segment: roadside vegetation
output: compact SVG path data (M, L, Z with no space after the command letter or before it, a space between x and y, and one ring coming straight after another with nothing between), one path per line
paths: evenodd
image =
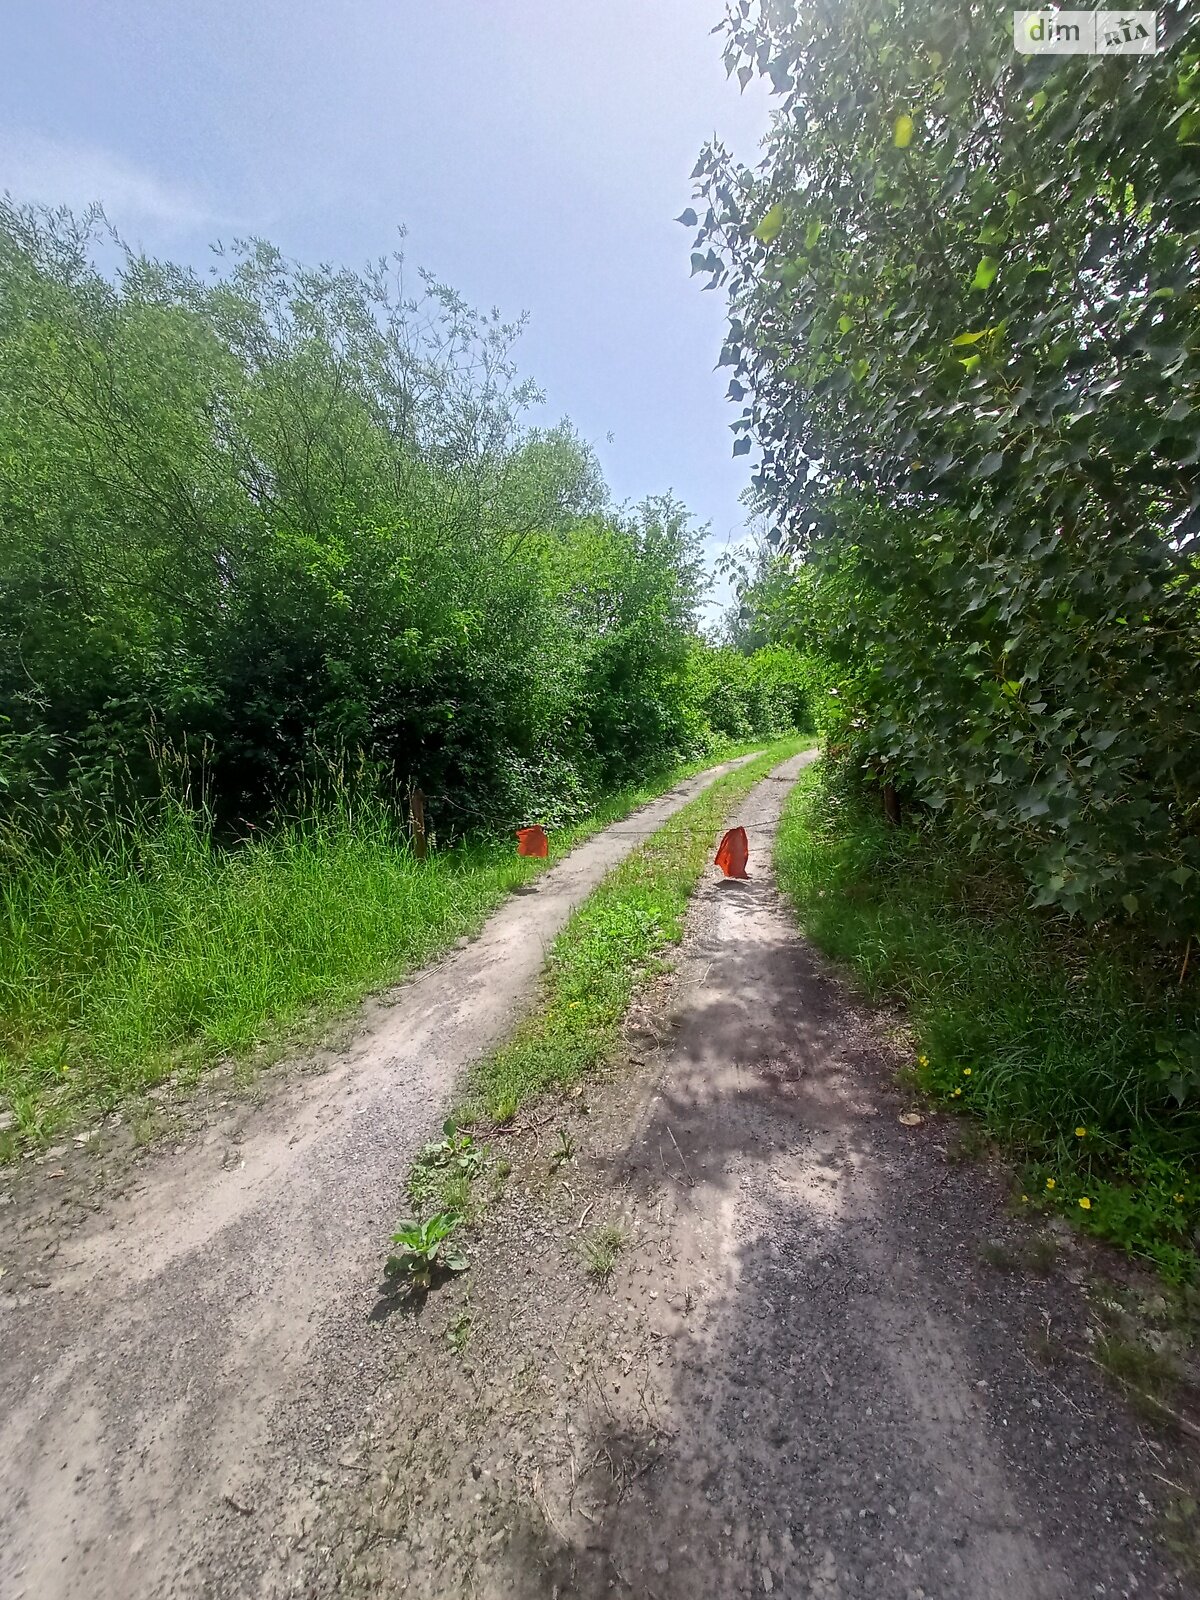
M795 738L777 743L750 762L716 780L620 864L574 913L551 947L539 1003L506 1044L476 1067L469 1090L469 1113L501 1124L510 1120L529 1098L546 1092L568 1090L588 1073L612 1060L618 1044L621 1024L638 985L661 965L664 952L681 940L687 907L723 823L754 784L804 744Z
M512 352L521 327L472 312L453 291L391 258L364 272L297 266L261 240L233 245L206 276L126 250L97 212L81 218L0 203L0 972L0 1155L178 1071L266 1048L436 955L537 867L514 859L512 829L533 822L551 829L556 850L697 766L805 724L806 692L800 658L785 644L749 651L706 641L696 619L704 588L699 529L670 496L614 507L591 449L567 425L531 426L537 391L519 377ZM429 859L417 860L410 837L412 796L422 797Z
M0 1134L0 1154L48 1137L79 1118L109 1109L174 1074L184 1082L220 1058L269 1060L375 990L393 983L474 932L500 900L592 833L715 759L708 756L607 796L585 821L551 832L548 862L516 857L513 837L475 837L417 860L397 809L377 797L345 791L230 847L219 840L211 816L182 804L162 804L152 818L127 819L49 850L29 850L0 887L0 1102L13 1120Z
M736 455L759 449L754 495L770 535L742 575L734 632L745 641L789 643L804 654L827 759L792 802L778 848L781 876L811 934L876 993L906 1002L919 1040L919 1077L933 1096L978 1115L1027 1160L1026 1205L1057 1207L1180 1280L1196 1274L1200 1177L1200 457L1200 18L1176 0L1159 10L1159 52L1135 57L1025 55L1014 49L1009 13L941 0L748 2L726 19L726 65L743 80L767 76L779 110L762 164L740 168L718 144L703 151L695 173L693 270L726 290Z
M893 827L828 765L805 775L787 803L776 847L777 876L811 939L849 967L871 999L903 1003L914 1027L913 1077L936 1103L977 1116L1018 1153L1024 1164L1018 1205L1063 1211L1083 1227L1156 1264L1174 1282L1195 1274L1200 1187L1194 1156L1200 1142L1200 1109L1178 1094L1179 1075L1200 1028L1200 1002L1159 950L1140 948L1125 930L1089 930L1060 919L1031 915L1019 880L1003 866L948 848L935 823Z

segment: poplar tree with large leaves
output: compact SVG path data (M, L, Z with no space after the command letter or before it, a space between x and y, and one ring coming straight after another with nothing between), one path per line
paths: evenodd
M741 404L734 453L762 452L755 485L784 545L810 562L804 615L839 690L837 738L862 773L888 780L976 842L1019 862L1038 902L1094 917L1133 917L1157 937L1184 939L1200 930L1200 24L1182 0L1161 7L1156 55L1024 56L1014 49L1011 11L979 0L739 0L723 23L726 66L746 85L756 73L770 78L778 108L762 164L747 169L714 143L697 164L693 269L728 292L730 397Z

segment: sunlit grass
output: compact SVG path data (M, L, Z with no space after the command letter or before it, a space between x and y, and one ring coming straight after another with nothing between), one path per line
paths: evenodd
M227 849L216 841L204 815L181 806L64 841L53 854L33 849L13 837L5 840L0 891L0 1107L10 1110L15 1126L0 1136L0 1155L143 1091L179 1069L196 1073L219 1058L245 1058L278 1046L440 954L478 926L507 893L543 869L545 863L516 857L511 839L465 845L416 861L393 814L382 805L344 803ZM551 862L584 837L686 776L722 758L718 753L609 797L584 823L552 834Z

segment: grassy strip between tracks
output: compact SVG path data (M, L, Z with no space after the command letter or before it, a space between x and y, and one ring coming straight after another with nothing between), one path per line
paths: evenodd
M470 1084L468 1114L502 1122L509 1120L526 1100L548 1090L566 1088L613 1057L622 1020L638 984L660 967L663 951L681 940L686 908L713 850L717 831L753 786L782 761L812 741L796 737L773 745L751 762L715 781L613 870L572 916L550 949L540 1003L506 1045L477 1065Z

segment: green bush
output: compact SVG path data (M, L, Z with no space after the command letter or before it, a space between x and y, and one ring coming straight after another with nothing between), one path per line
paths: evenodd
M694 712L693 737L703 743L717 738L739 741L760 737L779 737L792 730L809 731L812 725L809 703L809 676L804 662L796 651L781 645L768 645L748 655L730 645L714 647L696 641L688 657L687 699Z
M238 247L211 279L127 252L108 277L91 264L99 220L41 213L0 203L0 521L0 811L52 837L63 812L110 815L193 785L226 835L264 824L307 786L314 768L366 760L392 797L420 784L439 839L536 819L557 824L585 815L598 798L720 738L774 732L784 711L747 690L746 714L708 724L688 700L701 581L698 538L683 508L666 496L624 513L612 509L593 454L567 426L531 430L522 419L536 392L518 381L511 354L518 327L472 313L453 292L425 277L417 298L396 285L399 260L363 274L298 266L261 241Z

